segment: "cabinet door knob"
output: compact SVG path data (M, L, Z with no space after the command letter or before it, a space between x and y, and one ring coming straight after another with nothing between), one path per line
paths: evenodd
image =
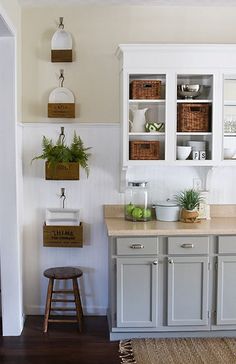
M153 265L157 265L158 263L158 261L153 261Z
M173 259L169 259L168 262L169 264L173 264L174 263Z
M130 248L135 249L143 249L144 247L144 245L140 244L131 244Z
M179 245L183 248L194 248L194 244L192 243L186 243Z

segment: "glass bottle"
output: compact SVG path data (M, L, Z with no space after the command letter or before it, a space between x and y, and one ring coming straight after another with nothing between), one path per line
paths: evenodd
M126 220L135 221L147 221L151 220L151 208L149 204L148 182L144 181L133 181L128 183L125 193L125 210L124 212Z

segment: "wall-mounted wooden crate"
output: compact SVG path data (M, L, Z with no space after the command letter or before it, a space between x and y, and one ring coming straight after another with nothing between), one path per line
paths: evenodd
M58 49L56 50L51 50L51 62L72 62L72 49Z
M83 227L82 223L78 226L53 226L47 225L45 224L43 228L43 245L46 247L83 247Z
M48 103L48 117L51 118L75 118L75 103Z
M79 174L79 163L75 162L67 163L58 163L55 165L50 165L47 161L45 164L45 176L46 180L79 180L80 175Z

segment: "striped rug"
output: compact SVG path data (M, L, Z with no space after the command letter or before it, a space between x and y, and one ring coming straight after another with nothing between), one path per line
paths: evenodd
M177 339L137 339L120 341L119 348L121 363L152 364L236 364L236 338L179 338Z

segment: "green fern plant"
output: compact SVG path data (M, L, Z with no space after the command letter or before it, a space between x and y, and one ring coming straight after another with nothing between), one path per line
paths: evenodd
M70 146L67 146L64 141L64 136L59 136L59 137L55 144L51 139L44 136L42 142L42 154L33 158L32 161L40 159L46 160L50 165L55 167L56 163L64 163L66 164L72 162L78 162L85 170L88 178L89 172L88 160L91 154L87 152L91 147L85 147L83 142L81 138L74 132L73 140Z
M201 192L197 190L191 189L186 190L182 191L174 197L179 206L187 210L193 210L198 207L200 203L204 200L201 195Z

